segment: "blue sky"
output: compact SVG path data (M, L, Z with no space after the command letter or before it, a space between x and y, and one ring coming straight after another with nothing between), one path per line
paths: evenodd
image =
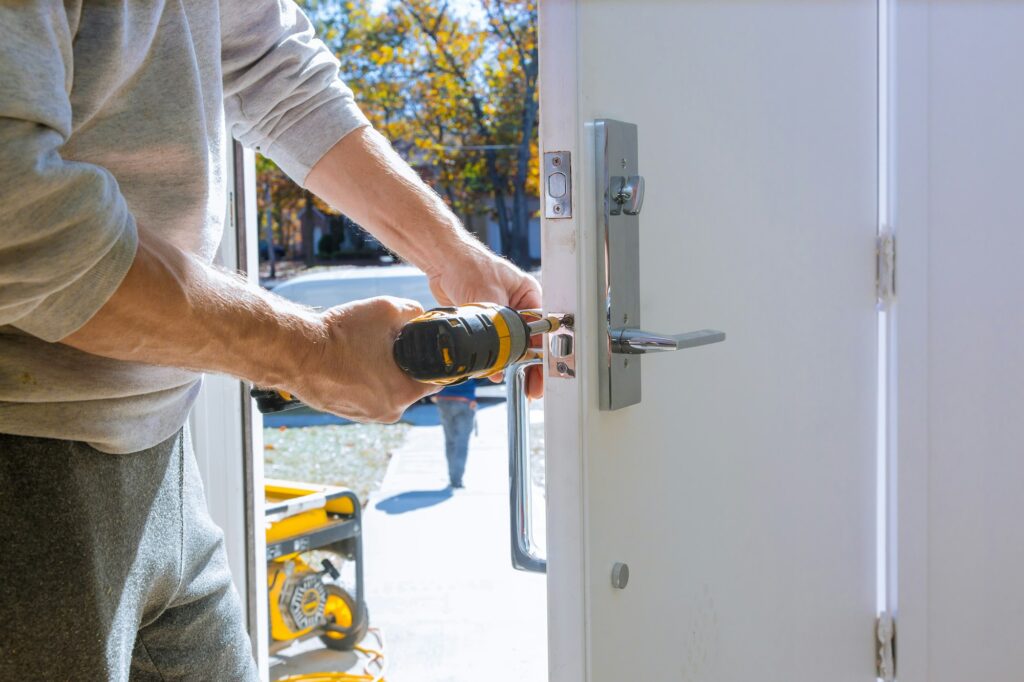
M483 12L477 0L449 0L448 4L451 10L478 21L483 19ZM372 6L375 11L379 11L385 7L388 0L372 0Z

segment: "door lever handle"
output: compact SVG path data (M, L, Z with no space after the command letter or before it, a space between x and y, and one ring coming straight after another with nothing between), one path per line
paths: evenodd
M708 329L673 335L656 333L638 329L628 328L611 328L609 332L612 352L620 354L643 354L655 352L675 351L724 341L726 337L724 332Z

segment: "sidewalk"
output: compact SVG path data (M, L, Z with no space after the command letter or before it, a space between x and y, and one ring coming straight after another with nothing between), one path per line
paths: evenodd
M546 584L543 576L512 570L509 555L508 478L505 407L504 402L482 408L478 413L478 435L472 437L464 490L448 491L442 427L417 427L393 458L380 491L375 493L365 513L366 580L371 622L385 631L389 664L388 682L540 682L547 679L546 630ZM537 503L544 501L538 490Z
M365 584L372 625L382 629L386 639L387 682L542 682L547 679L546 582L542 575L523 573L510 568L507 436L504 402L482 407L478 413L478 432L471 440L464 490L449 491L441 426L415 426L403 447L395 452L380 490L374 493L364 513ZM325 650L311 641L292 648L287 655L299 654L272 668L272 676L311 670L345 670L354 664L353 656ZM539 518L543 519L543 493L535 488L534 500Z

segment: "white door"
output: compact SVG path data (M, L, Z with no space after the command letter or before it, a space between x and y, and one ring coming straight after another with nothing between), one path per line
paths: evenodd
M875 242L878 223L877 14L874 1L704 1L546 0L540 4L542 151L571 155L571 217L544 218L545 309L575 314L575 377L548 380L546 407L550 677L553 682L645 680L840 682L875 678L876 557L877 314L875 310ZM642 401L618 410L600 409L608 341L599 322L604 309L599 225L607 183L598 185L597 122L603 118L636 123L639 139L638 166L622 175L642 174L647 184L639 222L639 307L643 328L670 333L713 327L727 333L725 342L659 355L630 356L642 365ZM630 578L623 590L612 586L613 565L628 564Z

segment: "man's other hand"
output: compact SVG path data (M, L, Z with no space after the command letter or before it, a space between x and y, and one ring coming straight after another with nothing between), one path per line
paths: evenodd
M332 308L320 314L322 329L321 338L305 351L300 373L293 385L285 387L310 406L354 420L394 423L401 417L406 408L420 399L436 392L440 387L414 381L399 369L393 358L393 343L403 325L423 312L422 307L414 301L386 296L357 301Z
M431 275L429 280L432 293L442 305L456 305L475 302L498 303L519 310L542 307L541 287L535 278L481 246L466 244L464 251L449 258L445 268ZM543 396L543 372L541 367L533 367L527 376L527 393L532 399ZM534 340L533 345L539 345L539 337Z

